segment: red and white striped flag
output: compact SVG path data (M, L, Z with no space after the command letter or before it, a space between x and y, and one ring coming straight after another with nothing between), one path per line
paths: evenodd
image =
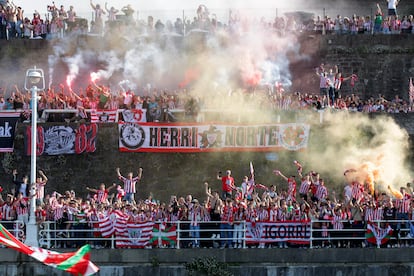
M117 248L143 248L148 245L150 240L152 237L152 233L154 225L154 222L150 222L138 223L136 224L128 223L126 229L121 233L116 233L116 244Z
M254 178L254 168L252 162L249 163L250 181L251 180L254 184L255 179Z
M410 104L413 104L414 100L414 87L412 78L410 78L409 85L409 98Z
M99 221L98 225L101 232L101 236L104 238L108 238L112 236L115 232L114 222L111 218L111 216L106 216L100 220Z
M95 109L91 110L91 123L111 123L116 122L116 116L118 111L116 109L114 110L98 110Z
M128 215L119 210L115 210L114 213L116 217L114 226L116 234L119 233L123 233L127 227L127 224L129 217Z
M62 253L42 249L42 248L28 246L20 241L9 232L0 223L0 244L32 257L46 265L68 272L74 275L91 275L96 273L99 269L96 265L90 262L90 246L86 245L82 247L76 252Z

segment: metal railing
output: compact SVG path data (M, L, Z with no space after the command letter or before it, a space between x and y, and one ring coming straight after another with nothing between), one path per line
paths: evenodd
M46 248L77 247L88 242L93 247L98 248L174 248L178 249L199 247L210 248L245 248L256 247L260 248L269 247L306 247L310 248L331 247L382 247L378 244L371 244L367 242L367 222L360 222L345 220L339 221L344 225L343 229L333 229L331 220L313 220L300 222L264 222L262 226L260 222L252 223L244 221L228 223L219 221L207 222L198 222L195 226L188 221L164 222L154 222L150 226L150 233L144 237L144 230L137 228L131 233L127 225L123 228L124 236L116 233L106 238L102 237L98 222L93 223L72 221L59 224L55 222L48 221L39 225L39 245ZM377 220L369 223L383 229L390 225L394 230L394 234L389 237L392 244L396 246L400 245L404 246L413 244L410 229L411 220ZM12 223L17 229L19 235L23 240L24 235L22 222ZM301 230L293 229L290 224L302 224ZM299 236L297 231L302 231Z

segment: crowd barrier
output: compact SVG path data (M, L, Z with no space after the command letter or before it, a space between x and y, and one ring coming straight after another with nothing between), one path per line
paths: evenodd
M244 221L227 223L219 221L205 222L200 222L193 226L189 221L137 223L129 223L123 226L113 226L114 228L121 227L121 233L115 232L108 237L103 237L97 222L91 223L86 222L70 221L60 224L50 221L39 224L39 246L46 248L76 248L86 243L90 243L93 248L174 248L178 249L199 247L206 248L258 248L289 247L294 248L301 247L310 248L333 247L377 247L414 246L412 228L412 221L402 220L379 220L368 223L345 220L337 222L343 223L344 228L339 230L332 227L332 221L326 220L311 220L313 221L263 222L257 222L253 223ZM8 222L19 236L24 241L23 222ZM372 237L377 238L377 243L372 243ZM387 242L379 240L388 237ZM371 243L367 241L371 238Z

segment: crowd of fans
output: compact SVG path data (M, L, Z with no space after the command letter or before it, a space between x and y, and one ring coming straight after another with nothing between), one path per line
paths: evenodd
M39 224L48 221L56 222L52 226L53 234L58 238L80 238L84 239L100 237L99 221L116 213L121 214L131 223L141 223L150 221L174 226L180 220L181 240L180 247L218 247L239 248L244 247L242 222L259 222L312 221L313 237L318 239L313 242L314 247L362 247L369 246L364 239L364 230L371 221L384 220L380 226L386 229L386 223L393 227L395 235L389 246L411 246L409 219L413 220L414 208L413 190L409 182L398 191L390 187L382 189L369 181L369 177L362 179L360 171L351 168L344 172L345 185L337 196L330 183L326 184L321 175L313 170L304 174L302 166L299 162L293 161L297 174L286 176L278 170L274 170L275 179L268 183L260 184L255 182L253 173L244 177L239 181L235 180L230 170L217 173L217 184L204 183L205 197L197 199L190 195L172 195L169 202L161 202L151 195L146 198L140 192L142 168L136 174L130 172L124 176L119 168L114 171L114 183L108 187L103 182L96 188L84 187L84 192L88 192L88 196L84 198L77 196L73 190L62 193L55 192L45 194L48 189L46 172L39 171L36 183L30 187L27 175L20 179L17 170L13 171L14 188L7 192L4 199L0 198L0 217L2 221L10 221L18 220L27 223L29 210L30 188L34 189L32 193L36 195L36 219ZM268 244L260 243L246 244L250 247L297 247L294 243L281 242ZM110 246L107 242L94 240L90 243L97 247ZM58 244L64 246L76 246L77 242L69 240ZM85 229L94 230L94 232L78 232ZM222 188L212 190L211 186ZM391 220L403 220L397 223ZM357 239L346 239L350 237Z
M68 34L102 34L124 27L128 28L129 33L133 27L139 33L160 33L169 32L183 35L195 29L209 31L226 30L233 33L239 33L246 30L246 17L231 9L227 23L221 22L214 13L211 13L205 5L200 5L196 11L196 16L191 19L178 18L173 22L169 20L164 22L160 19L156 19L152 16L148 16L147 20L134 20L134 10L130 5L118 9L112 6L95 4L90 0L90 5L93 12L93 17L91 21L78 17L74 6L67 8L62 5L56 6L54 2L47 6L48 13L44 17L36 10L31 17L24 14L24 8L16 5L12 2L7 2L6 6L0 6L0 39L29 38L41 38L48 39L61 38ZM265 29L271 29L282 34L286 32L310 32L344 34L377 34L381 33L386 34L413 33L413 15L405 15L401 17L397 14L398 0L389 0L387 4L388 12L384 14L380 4L377 4L375 15L353 15L348 17L340 15L333 17L326 15L313 18L305 18L301 15L289 14L282 16L278 16L272 21L262 18L256 21L257 25Z
M137 90L125 89L115 89L93 83L82 89L75 91L62 85L48 89L40 94L38 105L38 118L42 119L43 111L47 109L61 109L63 113L54 113L47 118L49 122L60 122L72 120L72 115L68 115L64 110L73 110L84 114L83 118L87 123L91 119L90 113L85 113L86 110L145 109L147 122L173 122L179 120L198 121L198 114L206 108L220 110L230 103L237 103L240 108L246 110L255 110L259 105L270 111L322 111L326 109L354 113L408 113L413 111L413 104L397 95L392 99L386 99L382 94L363 99L356 93L342 95L340 87L342 82L350 80L353 88L352 80L357 78L355 74L344 79L340 73L328 72L324 70L317 69L317 75L320 79L320 93L306 93L285 91L281 85L257 87L254 91L250 89L240 89L231 93L214 92L222 99L219 103L210 97L198 97L193 95L190 89L183 88L174 90L145 88ZM21 91L16 84L11 92L4 88L0 98L0 110L13 111L11 110L21 111L24 120L30 119L31 99L31 91ZM11 95L5 98L4 94ZM181 117L177 114L186 114Z

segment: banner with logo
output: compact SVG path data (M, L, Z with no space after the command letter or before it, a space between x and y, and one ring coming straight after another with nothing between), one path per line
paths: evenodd
M301 244L309 244L311 235L311 226L309 221L298 222L290 221L286 221L284 222L266 222L250 223L246 223L246 243L266 243L283 242L287 242Z
M75 128L74 126L66 125L60 125L50 126L46 125L37 127L37 149L36 151L38 156L43 155L79 154L86 152L95 152L96 148L96 140L98 128L96 124L82 124ZM25 142L26 154L31 156L31 126L26 127Z
M286 150L295 151L303 149L307 147L309 137L310 125L298 123L280 124L259 124L249 125L217 124L190 124L136 123L119 123L119 147L120 151L128 152L200 152L223 151L263 151Z
M147 121L146 116L146 109L126 109L122 111L122 118L118 119L121 121L129 123L138 123L145 122Z
M4 112L6 113L1 113L0 118L0 152L13 152L14 146L14 140L16 127L18 122L20 118L21 113L19 112Z

